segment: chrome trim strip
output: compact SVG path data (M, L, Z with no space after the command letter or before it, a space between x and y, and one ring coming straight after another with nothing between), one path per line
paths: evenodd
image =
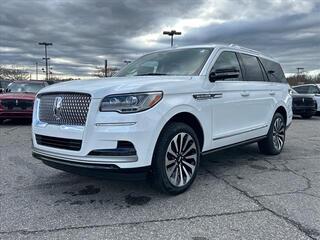
M102 126L131 126L136 124L136 122L120 122L116 123L96 123L95 125L99 127Z
M264 125L264 126L259 127L247 130L239 133L231 134L215 138L213 138L213 141L222 139L231 137L239 135L250 132L254 131L268 127L268 125Z
M221 93L200 93L198 94L193 94L193 98L197 100L207 100L217 98L222 98L223 94Z
M129 163L136 162L138 159L137 155L129 156L125 156L121 157L117 156L107 157L106 156L100 157L91 157L93 156L78 157L84 159L78 159L71 157L72 158L59 155L52 154L33 148L32 151L33 152L37 154L42 155L49 158L54 158L58 160L68 161L77 163L96 164L110 164L125 163ZM103 160L98 160L98 159L102 159Z

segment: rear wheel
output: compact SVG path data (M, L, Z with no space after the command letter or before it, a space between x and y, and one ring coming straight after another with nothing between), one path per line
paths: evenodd
M183 192L189 188L193 182L196 176L198 170L200 158L200 145L197 136L191 127L183 123L172 123L166 127L160 136L156 146L153 158L153 179L156 186L163 192L171 194L178 194Z
M284 145L285 139L285 129L286 131L285 121L283 115L277 112L274 116L272 122L266 138L258 143L259 148L262 153L270 155L274 155L279 154L282 150Z

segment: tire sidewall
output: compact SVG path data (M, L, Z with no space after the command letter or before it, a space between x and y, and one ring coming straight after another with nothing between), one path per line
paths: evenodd
M286 123L284 118L283 115L277 112L274 116L272 120L271 126L269 130L268 136L268 140L269 140L272 147L272 152L276 153L274 154L279 154L282 150L284 146L284 144L282 145L281 149L278 150L274 145L273 140L273 130L276 119L281 118L283 122L284 126L284 141L285 143L286 137Z
M199 141L196 134L193 129L189 126L183 123L172 123L165 127L165 128L161 134L156 145L155 151L154 151L152 167L154 174L155 179L158 184L157 184L163 192L166 192L172 194L178 194L183 192L189 188L195 179L199 167L200 159L200 146ZM190 180L185 186L179 187L173 185L170 181L166 173L165 160L167 149L170 143L174 137L178 134L183 132L188 133L193 139L196 145L197 151L197 156L198 160L195 168L194 173Z

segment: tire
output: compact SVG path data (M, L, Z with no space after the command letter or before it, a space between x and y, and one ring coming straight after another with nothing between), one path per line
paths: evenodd
M300 116L304 119L308 119L312 118L313 115L310 115L304 114Z
M183 123L178 123L174 122L167 125L160 135L154 151L152 163L152 179L155 186L161 191L168 194L175 195L179 194L187 190L192 184L197 174L200 160L200 144L197 135L191 127Z
M266 138L258 142L259 149L261 153L269 155L275 155L279 154L282 150L284 145L285 139L285 134L286 128L285 121L283 115L278 112L274 114L268 133Z

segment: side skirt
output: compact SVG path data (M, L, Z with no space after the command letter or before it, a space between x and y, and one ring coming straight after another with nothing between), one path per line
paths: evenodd
M261 140L265 139L268 136L266 135L259 137L250 139L236 143L224 146L210 150L208 150L204 152L200 153L203 155L205 155L219 151L230 148L237 146L245 145L260 141Z

